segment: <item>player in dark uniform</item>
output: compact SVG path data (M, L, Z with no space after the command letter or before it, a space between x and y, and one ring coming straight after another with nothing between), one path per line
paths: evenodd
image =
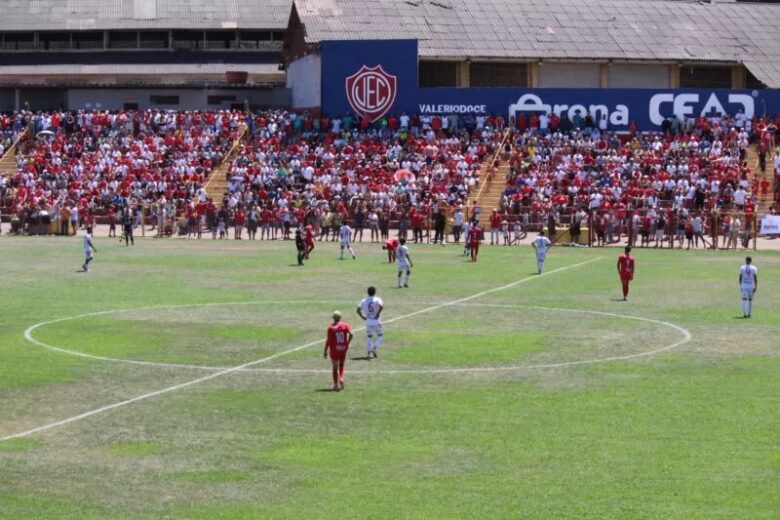
M126 246L134 245L133 228L133 220L134 218L133 209L128 205L122 209L123 233L124 237Z
M306 255L306 245L302 236L300 228L295 231L295 241L297 252L297 258L298 266L304 266L303 260Z

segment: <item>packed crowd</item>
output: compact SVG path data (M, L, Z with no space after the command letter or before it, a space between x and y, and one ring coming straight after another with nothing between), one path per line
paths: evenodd
M360 239L367 228L370 240L386 240L390 225L419 242L425 229L436 228L437 241L446 222L459 229L480 208L469 207L469 197L483 179L482 163L498 151L507 122L500 116L390 116L372 124L348 116L331 118L277 111L249 114L235 111L183 112L151 111L115 113L92 111L11 114L1 120L4 147L24 132L18 151L17 172L0 175L0 207L9 207L22 231L27 223L57 219L64 233L101 218L115 224L130 217L137 225L143 219L164 232L225 237L232 226L236 238L291 238L291 229L310 225L321 239L335 240L341 222L348 222ZM751 229L757 196L768 196L773 183L753 176L745 160L747 147L755 142L761 169L780 171L780 153L774 155L778 120L750 119L739 113L734 116L665 121L663 133L641 134L633 124L629 136L613 134L590 116L573 121L555 116L522 115L508 123L512 130L502 154L510 169L500 206L490 221L491 238L508 229L521 232L545 225L554 232L556 224L567 224L573 238L583 226L591 229L597 246L627 237L638 245L662 243L670 237L693 237L720 228L727 235ZM247 129L230 159L225 193L206 193L205 182L229 152L245 123Z
M498 146L504 119L489 117L391 117L373 125L347 117L330 119L276 110L248 116L241 112L118 112L79 111L14 115L19 130L27 129L26 138L19 144L17 172L2 176L0 197L22 225L43 215L50 219L63 219L64 213L75 222L116 215L123 207L142 208L151 223L182 219L178 231L200 234L205 229L216 232L228 226L268 229L268 236L306 221L326 230L337 229L341 220L349 218L356 227L387 229L390 219L418 219L433 206L462 204L480 180L480 162ZM207 194L203 184L231 147L243 122L248 128L229 170L226 194Z
M4 174L0 186L3 205L23 223L40 218L59 219L62 214L79 215L78 221L131 206L166 200L177 201L204 195L203 182L215 166L219 164L235 138L244 117L241 112L172 112L144 111L111 113L96 111L29 113L14 118L25 122L19 128L26 130L18 146L16 172Z
M250 122L250 131L228 173L228 189L223 202L229 213L241 216L240 221L262 229L283 229L287 238L289 228L302 224L314 226L322 238L332 230L333 239L342 221L348 221L360 233L363 228L371 229L371 240L378 240L387 233L390 220L397 220L400 227L419 228L439 207L450 208L465 204L469 193L480 183L482 161L498 148L504 123L502 118L484 117L475 118L402 116L385 119L372 126L348 117L331 119L281 113L259 115Z
M628 137L605 132L593 123L565 130L557 117L518 125L526 128L515 133L509 173L499 212L504 218L525 220L526 225L547 226L554 232L557 222L571 225L571 235L577 236L582 227L592 228L596 245L618 241L622 236L639 245L673 243L675 238L691 247L697 244L696 236L723 234L735 245L734 235L743 238L753 225L756 197L770 198L773 183L768 177L756 177L745 160L748 146L755 143L759 158L759 170L780 172L780 150L775 154L777 128L780 120L749 119L741 115L680 120L669 118L664 125L665 133L639 134L634 127Z

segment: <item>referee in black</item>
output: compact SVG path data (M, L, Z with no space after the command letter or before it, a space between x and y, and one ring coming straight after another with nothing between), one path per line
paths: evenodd
M122 215L123 229L126 246L134 245L133 231L133 227L134 213L132 209L129 204L124 207Z

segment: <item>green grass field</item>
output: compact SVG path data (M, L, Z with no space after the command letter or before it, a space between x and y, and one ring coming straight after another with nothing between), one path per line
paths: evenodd
M80 239L1 237L0 242L0 446L0 518L70 518L74 519L199 518L481 518L770 519L780 515L780 253L755 252L760 282L752 320L742 320L736 275L745 253L636 250L637 274L629 301L621 303L615 265L618 249L552 249L544 276L536 276L532 248L483 248L478 265L467 263L457 247L410 246L415 266L410 289L395 289L395 272L378 245L357 244L358 260L337 261L337 245L318 243L313 261L298 269L290 243L139 240L133 249L100 238L91 273L77 273L82 260ZM357 331L348 362L346 392L330 393L329 363L322 358L322 342L331 311L340 309L354 329L363 326L353 311L369 285L376 285L385 303L385 340L378 360L365 361L365 333Z

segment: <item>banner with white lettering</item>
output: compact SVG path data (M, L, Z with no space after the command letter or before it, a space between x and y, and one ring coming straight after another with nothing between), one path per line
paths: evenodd
M760 220L760 226L759 235L780 235L780 215L763 215Z
M425 88L419 86L418 47L416 40L374 40L370 41L322 41L320 49L322 61L321 90L322 112L332 117L350 114L375 122L391 116L412 115L428 116L453 114L467 118L493 114L509 119L544 113L569 118L577 127L589 113L596 123L605 121L609 130L626 131L634 121L638 130L660 130L666 118L674 116L680 122L703 115L708 117L743 114L741 121L764 115L774 116L780 113L780 90L682 89L593 89L567 88L545 89L523 88Z

